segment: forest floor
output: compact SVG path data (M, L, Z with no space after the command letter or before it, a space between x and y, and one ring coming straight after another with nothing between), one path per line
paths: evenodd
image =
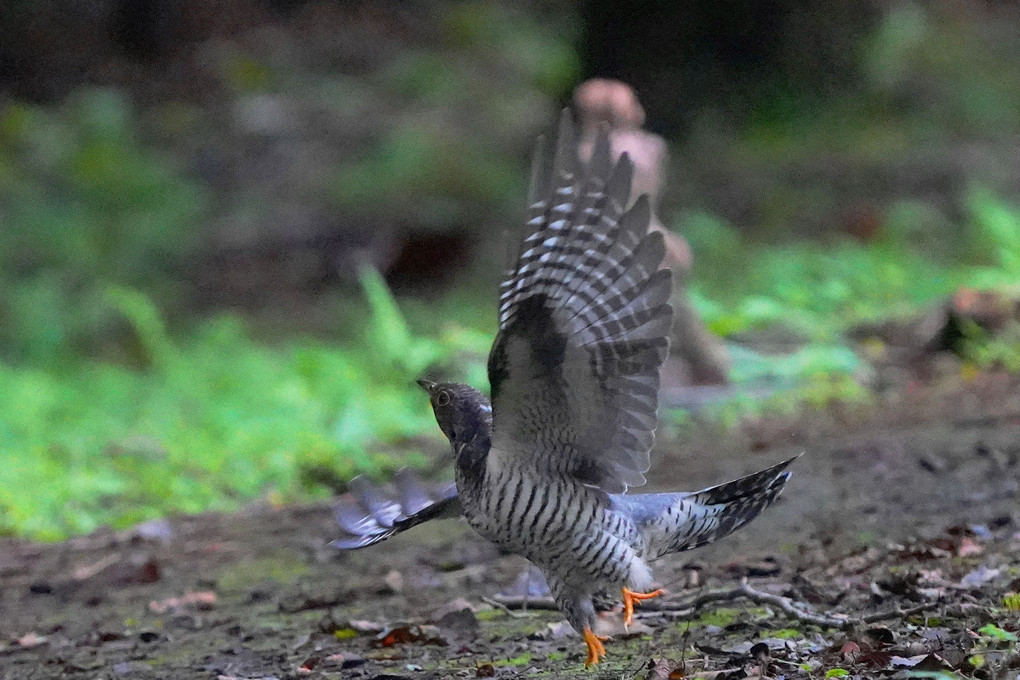
M239 514L176 517L122 532L104 531L53 545L0 539L0 678L360 678L531 677L628 678L1019 677L1020 583L1020 377L985 373L955 386L913 389L863 413L819 413L791 418L764 418L725 433L707 423L680 442L662 438L653 457L652 489L696 488L749 473L803 450L782 501L749 527L707 549L665 558L653 567L668 595L641 607L637 625L624 633L617 612L605 613L609 657L593 671L584 670L584 646L540 596L523 612L512 597L498 605L498 594L512 591L527 567L521 558L502 556L458 521L436 522L361 552L339 554L326 545L337 533L328 505L293 507L254 506Z

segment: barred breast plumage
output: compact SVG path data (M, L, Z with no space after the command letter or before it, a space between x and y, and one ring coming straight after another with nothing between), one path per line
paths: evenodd
M631 582L630 571L634 560L640 560L642 538L631 517L615 510L607 495L565 478L539 477L526 467L506 466L479 482L458 475L458 486L468 522L480 534L509 551L523 555L550 574L567 581L582 579L587 582L604 581L610 584ZM645 569L633 586L641 588L649 585Z
M660 366L666 357L671 320L669 272L658 269L664 253L661 233L648 233L648 202L640 197L628 210L632 166L625 155L613 165L606 134L599 135L589 166L583 170L577 159L572 123L564 114L551 167L543 166L544 153L537 153L529 201L529 217L508 262L507 275L500 288L499 329L488 363L492 402L467 385L418 381L428 392L438 423L454 448L458 507L447 493L434 501L439 510L403 502L386 504L361 494L362 522L349 502L341 522L348 536L337 545L360 548L414 525L426 511L440 516L459 509L478 533L509 551L525 556L544 572L560 609L573 627L585 635L588 665L598 662L606 650L593 631L596 616L592 596L614 588L622 594L628 624L634 603L662 592L645 593L653 584L647 560L708 543L746 524L777 498L788 478L788 461L748 477L694 493L626 494L627 487L644 483L656 425Z

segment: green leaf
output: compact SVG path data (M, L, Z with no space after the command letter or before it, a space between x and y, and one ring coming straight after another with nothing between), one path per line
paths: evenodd
M992 623L988 623L977 631L984 636L995 640L1009 642L1018 642L1018 636L1014 633L1005 630Z

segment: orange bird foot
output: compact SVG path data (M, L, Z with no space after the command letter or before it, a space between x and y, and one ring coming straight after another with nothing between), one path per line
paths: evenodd
M606 656L606 651L602 642L609 639L608 636L601 636L597 635L589 628L585 628L583 632L584 639L587 646L587 658L584 667L589 668L598 664L601 658Z
M622 589L624 608L624 623L625 627L629 627L633 623L634 603L647 600L663 595L665 592L662 588L649 593L641 593L632 591L625 587Z

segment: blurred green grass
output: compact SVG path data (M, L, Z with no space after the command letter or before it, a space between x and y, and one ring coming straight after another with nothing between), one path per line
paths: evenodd
M777 324L812 342L833 342L855 325L918 314L961 287L1001 291L1015 296L1020 279L1020 209L980 187L973 187L967 198L968 215L955 244L949 246L933 236L931 243L918 240L916 233L925 231L928 212L923 204L907 203L891 209L873 241L863 242L844 235L824 241L763 244L748 238L712 215L692 214L678 220L678 230L686 235L698 257L691 292L706 324L719 335L727 336Z
M123 96L107 90L84 90L57 109L13 103L0 109L0 247L0 356L49 364L95 347L116 333L117 317L103 299L104 288L113 284L143 287L168 306L174 298L196 240L197 227L207 216L208 190L183 172L173 158L145 146L140 139L134 113Z
M426 402L412 381L425 374L485 385L484 360L490 341L491 304L466 303L457 293L438 305L398 304L376 271L361 271L364 302L346 318L358 327L341 346L301 338L272 345L258 341L239 319L228 315L206 320L180 338L169 335L157 308L147 296L131 288L108 286L102 294L108 312L126 320L144 359L141 368L79 357L48 365L0 362L0 532L53 540L108 524L117 527L168 514L231 509L257 498L286 502L326 497L355 473L381 474L405 464L422 465L443 446ZM802 393L784 398L821 406L857 387L843 378L835 394L810 378L847 375L847 349L839 344L840 334L859 321L896 317L922 308L959 285L1010 288L1020 281L1020 211L976 190L971 201L976 255L968 265L939 264L896 239L870 244L750 246L718 222L689 230L696 249L702 245L704 277L695 280L696 302L709 324L723 335L782 323L803 332L809 344L798 356L759 368L806 380ZM995 362L1020 355L1018 337L1006 348L976 338L974 359ZM719 414L726 422L763 407L754 400L741 400ZM478 319L478 326L439 322L445 305L449 318ZM726 299L711 297L725 289Z
M142 293L122 288L107 289L106 302L129 321L148 360L144 370L81 359L58 368L0 364L0 469L4 470L0 493L0 533L22 534L40 539L57 539L108 524L117 527L168 514L231 509L255 498L284 502L328 496L343 481L357 473L379 474L406 464L419 465L428 460L419 436L435 429L428 403L412 381L432 366L457 364L463 354L474 358L468 371L449 370L450 377L477 381L488 336L455 326L434 340L412 334L378 274L366 269L361 276L369 304L359 342L342 348L302 339L271 347L255 341L240 320L226 315L203 323L180 342L169 337L154 306Z

